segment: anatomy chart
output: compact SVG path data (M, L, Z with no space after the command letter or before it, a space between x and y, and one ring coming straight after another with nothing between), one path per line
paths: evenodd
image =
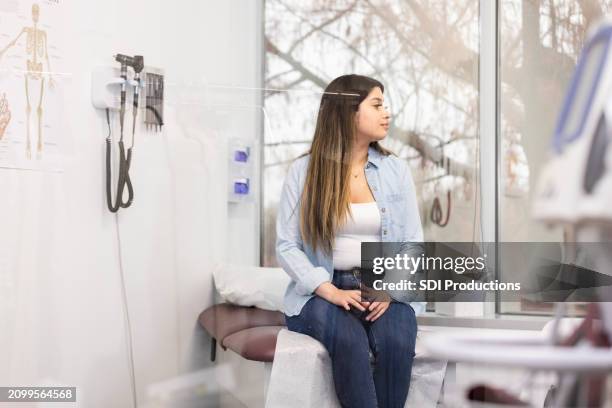
M68 76L62 69L62 45L64 37L62 26L62 0L0 0L0 168L14 168L44 170L60 170L62 130L62 92Z

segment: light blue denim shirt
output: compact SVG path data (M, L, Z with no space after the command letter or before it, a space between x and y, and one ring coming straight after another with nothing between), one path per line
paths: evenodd
M315 295L314 292L319 285L333 279L333 258L320 248L315 251L302 241L299 225L300 199L303 188L310 156L306 155L295 160L291 165L283 186L278 210L276 229L277 233L276 254L279 263L291 279L284 297L285 314L289 316L298 315L306 302ZM381 220L381 242L423 242L423 234L414 185L408 164L394 155L385 156L370 146L365 171L367 181L379 209ZM406 302L412 306L417 315L425 310L425 302Z

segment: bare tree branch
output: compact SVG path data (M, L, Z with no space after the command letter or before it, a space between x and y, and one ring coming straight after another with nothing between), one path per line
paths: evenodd
M425 140L421 135L413 131L409 131L398 128L393 134L395 138L410 146L420 153L422 157L434 163L440 167L445 167L447 174L455 176L462 177L468 181L472 181L474 170L474 166L459 162L444 154L441 148L433 145Z
M372 74L375 76L381 72L381 69L376 65L367 57L352 45L345 40L336 35L322 29L321 32L330 37L340 42L353 52L357 56L364 60L369 65L376 71Z
M265 83L269 83L275 79L290 73L294 72L296 71L292 68L275 74L265 79Z
M287 52L288 54L292 54L296 47L306 39L313 34L338 20L344 16L349 12L353 10L357 2L355 1L350 4L350 6L344 10L342 10L335 15L330 19L325 21L319 25L315 26L311 24L312 26L311 30L306 33L295 41ZM306 19L305 21L310 24Z
M300 72L305 79L310 81L321 88L324 89L328 82L320 78L302 64L296 60L290 55L281 51L271 42L267 36L265 36L265 45L266 51L277 56L286 62Z
M471 166L459 163L452 159L445 156L442 151L421 138L417 133L398 128L397 131L393 133L397 139L414 148L422 154L424 158L440 165L448 164L448 168L449 174L464 177L470 180L472 171L467 171ZM269 38L265 37L266 50L271 53L278 56L297 70L302 73L304 79L309 80L323 89L327 86L327 82L317 76L292 57L282 52L271 42Z
M270 91L269 90L265 97L269 97L273 95L281 93L281 92L290 90L297 85L306 80L305 76L300 76L299 78L287 84L275 85L271 85L272 87L277 89Z

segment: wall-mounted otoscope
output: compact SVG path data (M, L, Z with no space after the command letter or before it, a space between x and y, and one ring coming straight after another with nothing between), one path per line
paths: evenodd
M115 60L120 63L120 76L122 80L121 86L120 97L120 121L121 143L123 138L123 132L125 112L126 99L127 87L127 69L130 64L133 58L122 54L115 55Z

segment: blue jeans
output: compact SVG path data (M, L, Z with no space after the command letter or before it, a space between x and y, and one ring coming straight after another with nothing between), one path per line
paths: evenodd
M345 408L403 408L408 394L416 341L417 325L414 311L410 305L393 301L385 312L374 322L365 321L368 312L363 313L352 307L350 312L316 295L305 304L299 315L286 317L288 330L309 335L322 343L330 355L335 388L340 404ZM340 289L358 289L359 281L354 275L334 273L333 284ZM375 358L375 362L373 372L370 365L369 353L370 348Z

